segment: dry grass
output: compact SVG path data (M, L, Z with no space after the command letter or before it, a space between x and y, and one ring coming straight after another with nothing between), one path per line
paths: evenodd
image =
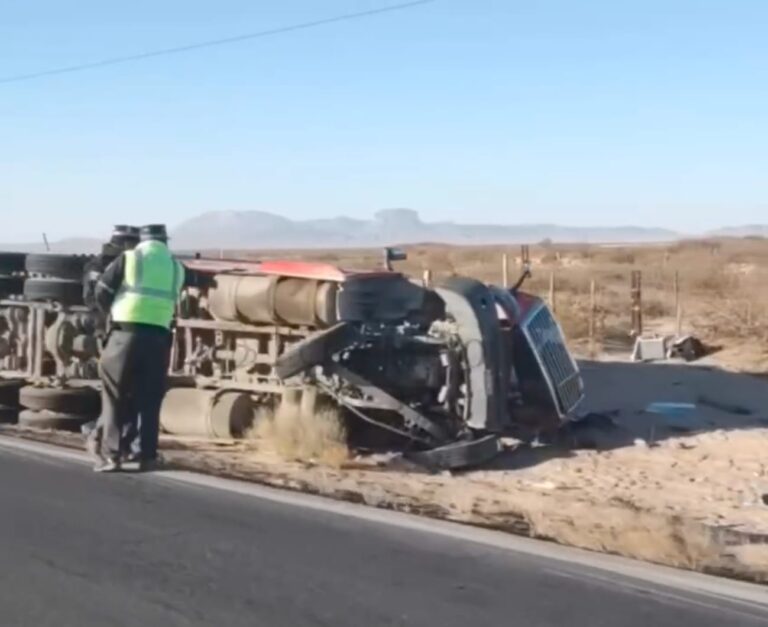
M301 412L298 406L282 403L276 411L263 412L256 423L254 436L272 447L280 456L289 461L312 462L330 466L339 467L349 458L346 431L337 409L333 407L321 407L312 416Z

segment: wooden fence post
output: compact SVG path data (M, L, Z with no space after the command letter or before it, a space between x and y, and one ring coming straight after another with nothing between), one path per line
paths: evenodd
M503 286L505 289L509 287L509 258L507 253L503 253L502 258L502 278Z
M631 276L631 298L632 302L631 309L632 335L636 337L641 336L643 331L642 308L642 272L638 270L633 270Z
M553 270L550 274L549 291L549 302L550 308L554 314L556 312L556 294L555 273Z
M525 267L526 265L530 263L530 254L528 245L521 245L521 266Z
M682 333L682 309L680 291L680 286L679 271L676 269L674 279L674 291L675 305L676 327L676 336L680 337Z
M589 352L590 358L594 359L596 356L596 343L595 339L596 325L596 320L595 320L597 311L596 302L596 283L593 278L590 283L590 299L589 322Z

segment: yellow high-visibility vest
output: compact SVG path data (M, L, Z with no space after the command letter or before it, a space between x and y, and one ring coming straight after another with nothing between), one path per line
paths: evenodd
M175 259L166 245L158 241L147 241L140 244L134 249L125 252L125 262L123 282L111 307L111 318L116 322L154 325L169 329L175 312L175 306L184 282L184 267Z

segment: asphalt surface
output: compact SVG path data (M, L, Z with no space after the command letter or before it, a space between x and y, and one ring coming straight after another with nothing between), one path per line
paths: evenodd
M471 627L519 625L526 627L723 627L768 626L768 606L640 581L587 566L499 548L415 529L163 479L162 475L95 475L87 465L0 447L0 624L9 626L60 627L178 626L353 627L390 626Z

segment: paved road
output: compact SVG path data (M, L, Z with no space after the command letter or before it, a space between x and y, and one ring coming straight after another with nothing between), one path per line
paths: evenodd
M569 563L390 524L183 483L148 475L94 475L86 465L10 449L0 444L0 624L25 627L158 626L373 627L378 626L473 627L518 625L528 627L723 627L768 626L768 607L643 583L576 563Z

